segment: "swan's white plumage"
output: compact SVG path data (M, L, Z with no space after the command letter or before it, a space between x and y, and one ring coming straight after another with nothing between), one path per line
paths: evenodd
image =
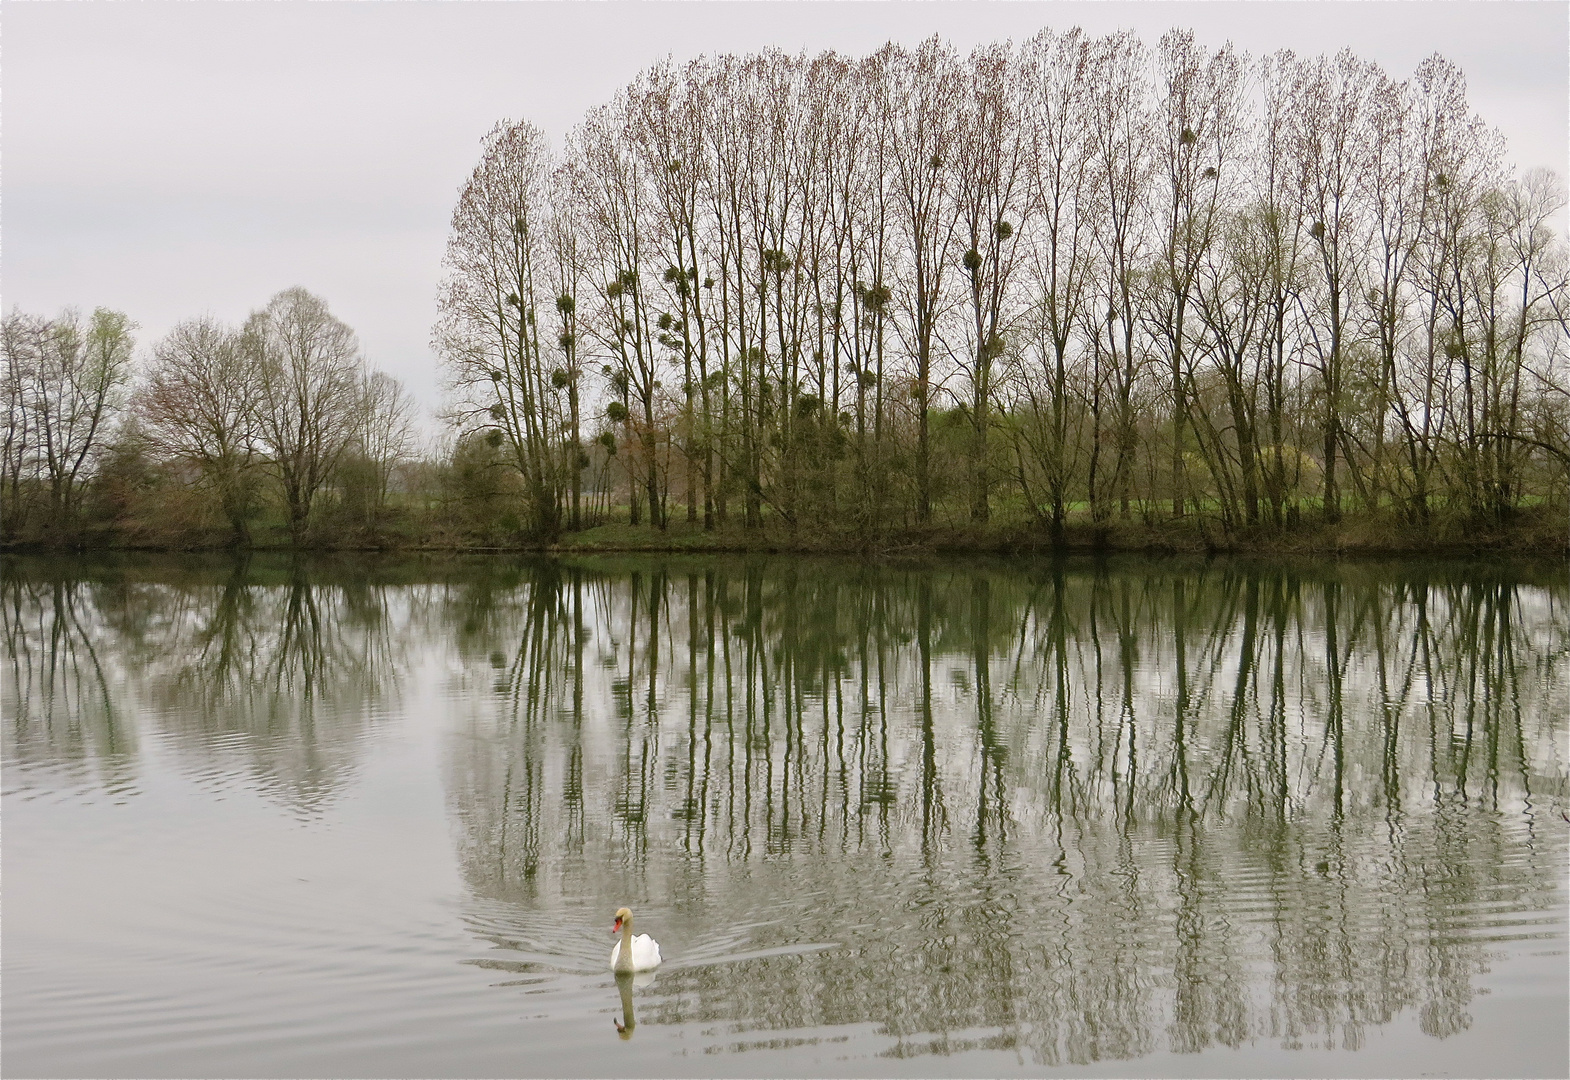
M631 971L645 970L658 966L662 961L659 944L647 934L639 934L631 939ZM622 942L618 941L613 947L611 958L612 968L618 968Z
M628 908L618 909L612 934L619 933L620 938L613 948L611 956L611 967L618 972L646 971L658 966L662 961L659 944L647 934L632 935L632 913Z

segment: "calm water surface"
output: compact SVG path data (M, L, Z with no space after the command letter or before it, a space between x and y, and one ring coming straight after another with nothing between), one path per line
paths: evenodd
M163 561L82 564L9 559L0 568L3 633L3 1071L10 1076L921 1075L1565 1075L1570 1072L1565 935L1570 786L1570 590L1563 567L1043 562L892 567L829 561L632 559L407 564ZM611 914L626 903L668 958L655 977L619 982L608 971Z

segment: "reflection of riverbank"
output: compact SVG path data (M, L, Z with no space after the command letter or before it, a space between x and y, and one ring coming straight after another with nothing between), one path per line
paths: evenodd
M1284 821L1302 814L1431 810L1447 798L1478 799L1499 810L1521 809L1532 795L1563 801L1565 766L1560 748L1570 635L1562 609L1543 591L1460 584L1424 588L1232 574L1212 577L881 573L867 569L808 579L751 569L730 576L633 572L624 579L562 570L512 589L454 591L446 607L469 665L466 686L487 688L487 734L506 734L514 752L502 759L486 750L478 764L505 760L516 797L531 800L542 783L562 790L549 806L568 810L557 836L579 835L587 787L600 789L608 822L641 847L651 829L688 851L714 854L790 848L808 818L854 820L858 843L870 822L917 821L927 836L999 837L1013 821L1093 811L1151 823L1246 812L1261 821Z
M1098 563L897 568L831 560L624 560L475 563L436 582L238 565L182 577L26 575L7 562L0 586L8 669L1 687L8 791L61 790L59 770L122 797L165 760L213 794L254 787L288 810L320 816L363 776L378 718L401 700L423 703L402 726L445 747L418 767L440 769L466 887L462 924L510 992L525 994L577 979L600 1042L604 1009L646 1050L675 1030L752 1048L873 1031L898 1055L1009 1048L1034 1065L1118 1060L1261 1040L1354 1048L1400 1017L1435 1037L1465 1030L1478 1013L1479 973L1531 934L1563 949L1570 632L1563 579L1531 584L1490 569ZM612 999L603 916L628 902L669 953L656 984ZM402 778L378 796L400 806Z
M650 897L649 923L682 946L652 995L638 1001L639 1022L722 1030L766 1042L770 1034L867 1024L918 1047L945 1031L989 1030L1042 1065L1129 1058L1163 1049L1191 1051L1270 1038L1285 1044L1356 1047L1400 1014L1416 1015L1424 1032L1437 1037L1470 1027L1476 980L1504 944L1522 935L1562 935L1563 828L1544 829L1535 841L1521 829L1500 829L1482 812L1402 822L1364 822L1353 830L1322 819L1260 837L1246 823L1201 825L1172 832L1084 819L1065 823L1060 843L1024 828L990 857L964 845L945 846L923 857L914 845L846 851L804 845L788 853L743 860L652 858L638 870L618 865L615 841L543 859L535 877L502 894L533 913L534 928L514 926L505 900L484 904L470 919L476 934L526 947L589 896L640 893ZM790 948L804 941L833 946L806 951Z
M210 784L227 785L236 770L248 774L251 783L305 812L312 812L337 791L353 771L360 740L395 684L403 618L388 606L393 597L383 588L317 585L301 574L267 585L251 579L248 562L231 563L227 579L174 584L145 581L32 580L12 573L0 581L1 621L10 659L6 758L21 765L135 773L139 742L151 732L168 739L188 768ZM143 713L158 718L150 731L139 722Z
M1024 575L863 570L808 578L763 570L677 575L653 567L620 577L565 570L486 601L463 597L474 723L454 748L451 787L467 876L492 920L511 903L546 910L604 894L664 903L664 921L698 941L731 935L742 952L808 941L842 941L838 950L671 969L641 1020L781 1031L874 1022L920 1051L932 1033L987 1028L1040 1063L1081 1062L1266 1039L1359 1046L1373 1027L1414 1011L1431 1036L1464 1029L1488 939L1454 931L1492 909L1532 934L1562 901L1565 657L1563 609L1533 590L1345 578L1307 582L1284 575ZM508 933L480 916L481 933Z

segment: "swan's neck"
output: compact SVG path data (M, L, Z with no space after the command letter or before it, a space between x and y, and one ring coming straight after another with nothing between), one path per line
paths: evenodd
M630 919L624 921L621 928L620 949L617 958L617 967L631 970L633 966L632 947L632 924Z

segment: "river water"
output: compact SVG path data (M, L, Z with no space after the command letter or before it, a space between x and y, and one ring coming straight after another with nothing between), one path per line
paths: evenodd
M555 1076L722 1075L1565 1076L1570 1070L1565 932L1570 789L1570 583L1563 567L1431 563L957 562L893 566L834 560L646 558L296 563L256 559L6 560L0 568L3 626L3 1070L6 1076ZM625 904L664 950L658 972L619 982L608 969L612 913Z

